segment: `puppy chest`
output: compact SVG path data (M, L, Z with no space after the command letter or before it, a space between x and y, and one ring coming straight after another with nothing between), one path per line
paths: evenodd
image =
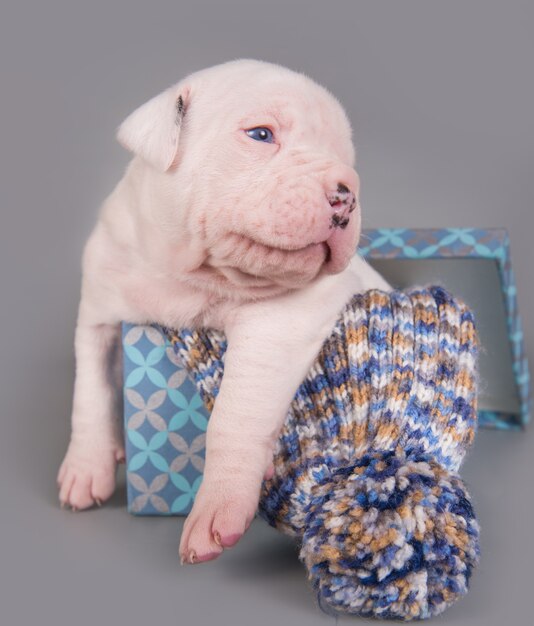
M157 280L130 281L121 288L122 296L129 316L122 317L136 323L152 322L170 326L184 326L194 322L213 306L208 295L198 290L194 291L186 285L177 281Z

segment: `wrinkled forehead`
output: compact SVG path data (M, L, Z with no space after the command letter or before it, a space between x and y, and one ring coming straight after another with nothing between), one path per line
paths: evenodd
M293 72L259 71L250 67L248 71L234 72L219 76L215 74L198 84L196 89L198 100L202 100L203 116L215 123L222 121L243 127L265 124L272 124L292 132L295 138L300 136L334 144L339 147L346 153L349 160L353 160L353 150L351 138L351 127L343 108L336 98L320 85L303 75Z
M243 115L275 117L279 124L289 129L296 129L304 123L307 127L314 127L314 131L318 132L327 125L343 124L342 130L346 130L344 117L335 101L318 90L292 84L285 81L279 81L268 86L262 85L251 85L236 98L236 112Z

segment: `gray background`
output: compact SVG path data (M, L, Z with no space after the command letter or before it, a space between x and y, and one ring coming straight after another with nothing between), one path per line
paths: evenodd
M114 141L114 129L132 109L193 70L242 56L275 61L305 72L331 89L345 105L354 124L366 226L504 226L509 229L528 352L534 347L532 272L534 95L532 76L534 8L528 1L367 2L311 1L115 2L64 1L3 3L0 19L1 114L0 123L2 339L0 470L0 615L4 624L142 624L148 623L323 624L335 622L316 609L292 545L258 519L242 542L216 563L181 569L176 555L182 520L134 518L126 513L123 486L104 509L75 514L59 510L54 477L67 445L74 366L72 343L80 281L80 254L100 202L119 178L129 157ZM533 543L532 536L532 427L524 433L481 432L463 471L474 496L482 527L483 560L468 596L436 621L445 624L531 624Z

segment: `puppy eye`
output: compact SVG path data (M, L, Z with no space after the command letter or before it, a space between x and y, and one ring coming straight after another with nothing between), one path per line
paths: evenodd
M254 127L256 128L249 129L245 131L249 137L257 141L268 143L274 143L274 136L272 132L269 128L263 127Z

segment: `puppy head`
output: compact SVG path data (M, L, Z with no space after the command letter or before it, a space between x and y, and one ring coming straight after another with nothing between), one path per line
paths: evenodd
M145 200L152 222L160 226L161 236L176 243L189 260L188 271L208 285L231 284L239 291L257 294L263 290L295 288L304 285L322 273L337 273L347 267L360 235L359 180L354 168L354 153L349 122L341 105L328 91L304 75L276 65L252 60L237 60L194 73L137 109L123 122L118 131L118 141L137 155L145 184Z

